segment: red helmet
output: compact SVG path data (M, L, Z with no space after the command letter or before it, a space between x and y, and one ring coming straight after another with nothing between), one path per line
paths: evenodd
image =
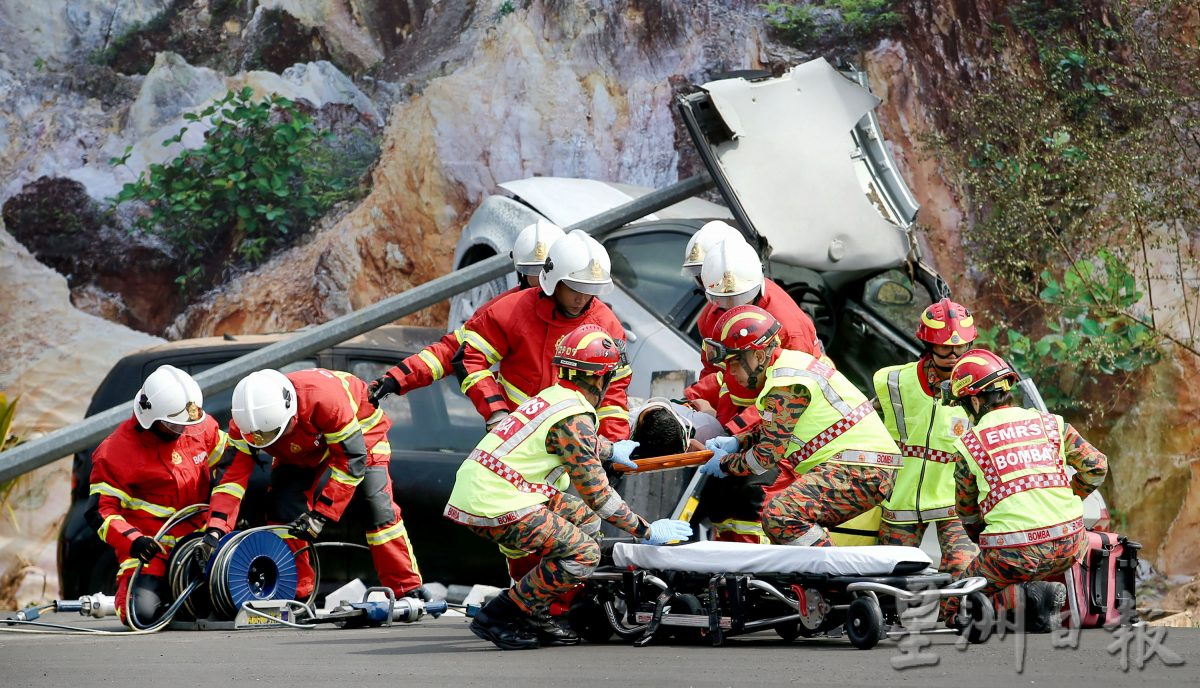
M781 325L771 314L758 306L750 305L741 305L728 310L716 321L714 337L703 340L702 351L707 362L715 364L735 354L745 351L766 349L775 343Z
M556 344L553 364L561 369L573 370L591 374L601 375L615 371L620 365L621 355L617 344L603 328L595 324L584 324L560 338Z
M1016 372L1001 358L989 350L977 348L968 351L959 358L951 373L949 381L952 395L959 399L976 395L989 390L1007 391L1019 380Z
M945 298L925 308L921 315L921 322L916 332L916 337L921 341L934 345L944 345L955 346L968 343L974 340L977 334L972 315L964 306Z

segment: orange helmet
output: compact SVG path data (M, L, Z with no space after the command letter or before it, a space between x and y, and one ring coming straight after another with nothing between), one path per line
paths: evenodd
M968 351L959 358L951 373L949 382L952 396L960 400L970 396L974 396L990 390L1007 391L1018 382L1018 375L1004 360L994 353L986 349L976 348Z
M620 365L621 353L615 341L603 328L595 324L583 324L560 338L556 344L553 364L559 368L560 377L567 371L579 371L587 374L600 375L614 372Z
M968 343L974 340L977 334L972 315L964 306L945 298L925 308L921 315L921 321L916 333L917 339L932 345L944 345L955 346Z
M758 306L750 305L741 305L727 310L715 323L715 337L703 339L702 352L707 362L716 364L735 354L745 351L766 349L776 342L780 324L771 314Z

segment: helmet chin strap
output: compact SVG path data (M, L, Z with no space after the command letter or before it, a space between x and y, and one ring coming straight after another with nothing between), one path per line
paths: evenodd
M747 370L747 387L752 390L757 390L759 387L759 376L763 374L769 362L776 347L773 343L772 345L765 349L766 355L762 362L753 370Z

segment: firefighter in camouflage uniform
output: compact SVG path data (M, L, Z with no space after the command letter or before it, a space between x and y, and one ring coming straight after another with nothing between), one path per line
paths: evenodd
M824 546L832 545L827 529L877 507L889 495L902 457L871 403L844 376L805 352L778 349L778 323L769 313L753 305L731 308L717 323L716 336L703 342L711 355L741 385L758 393L756 404L762 419L759 429L749 435L745 446L736 438L717 438L705 444L715 454L701 470L715 477L762 473L785 461L798 477L793 483L769 499L763 510L762 527L773 543Z
M686 522L664 519L649 523L633 512L607 481L601 460L626 459L638 443L627 439L613 443L599 434L595 405L605 398L606 389L621 367L622 356L615 341L598 325L585 323L567 334L557 342L552 360L558 375L557 383L534 394L489 431L460 467L444 515L502 547L540 555L539 564L479 610L470 626L471 632L505 650L537 648L542 644L579 642L543 625L551 603L586 579L600 562L598 539L601 519L653 545L689 537L692 529ZM565 492L574 486L579 498Z
M948 394L968 412L974 426L955 443L960 458L955 469L957 510L968 535L979 544L980 554L969 562L963 576L981 576L989 582L980 592L993 595L997 609L1013 610L1017 603L1017 584L1022 582L1033 609L1026 611L1026 630L1050 630L1047 620L1061 610L1066 591L1061 583L1047 583L1043 580L1066 571L1084 556L1088 541L1083 522L1083 500L1103 482L1107 474L1107 457L1090 444L1060 416L1014 406L1010 389L1019 381L1015 372L1002 358L983 348L966 351L951 372ZM1067 478L1067 465L1077 470L1074 476Z
M904 458L890 497L884 502L879 538L879 544L919 547L926 530L932 524L936 531L942 555L940 570L958 576L979 551L966 534L955 510L955 442L969 429L969 421L963 409L940 404L940 383L948 379L954 366L977 336L973 318L963 306L944 298L924 309L916 335L925 347L923 355L915 362L884 368L876 372L873 379L877 408Z

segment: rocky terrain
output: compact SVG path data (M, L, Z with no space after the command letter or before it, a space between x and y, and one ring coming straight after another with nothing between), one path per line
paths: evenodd
M759 3L736 0L490 1L275 0L263 2L47 0L0 5L0 197L6 225L0 229L0 323L0 390L22 397L15 430L27 438L78 419L109 365L126 352L161 338L285 330L330 319L447 272L458 233L474 206L500 182L535 175L581 176L661 187L700 169L672 106L674 96L722 71L752 68L780 71L811 56L788 47L766 28ZM183 297L173 287L177 258L167 246L125 231L129 218L105 212L106 200L143 170L202 140L198 129L173 146L161 146L191 113L228 90L246 87L305 101L312 111L377 130L381 143L363 200L334 207L301 241L252 270L232 270L209 292ZM965 82L987 78L983 26L1004 21L1006 1L904 1L905 29L855 55L883 103L877 112L904 177L920 201L925 255L966 302L979 285L961 241L975 216L945 163L922 144L945 124L943 112ZM1143 555L1160 573L1185 582L1200 571L1200 469L1194 356L1168 356L1143 376L1132 404L1110 426L1096 430L1113 466L1105 494L1122 530L1144 543ZM0 603L55 596L53 539L67 500L69 463L59 461L17 481L0 521ZM446 310L437 308L412 316L412 323L440 325ZM1173 28L1195 37L1200 20L1194 11ZM130 148L126 165L108 164Z

